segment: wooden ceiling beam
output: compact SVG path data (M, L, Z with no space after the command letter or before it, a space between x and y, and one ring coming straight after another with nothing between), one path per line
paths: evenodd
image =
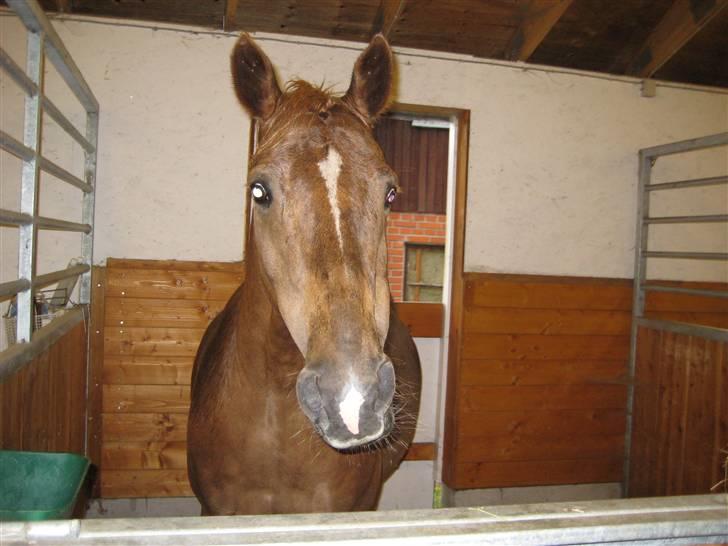
M512 61L527 61L536 49L570 6L574 0L531 0L528 4L524 13L522 21L506 50L506 59Z
M236 18L238 7L238 0L226 0L225 5L225 10L223 20L223 30L228 31L233 30L237 28L236 22Z
M404 9L407 0L381 0L374 19L372 27L371 36L381 32L385 37L389 38L390 33L398 18Z
M653 30L641 48L629 64L628 74L645 78L649 78L668 61L697 33L716 15L728 5L728 0L675 0L664 16Z

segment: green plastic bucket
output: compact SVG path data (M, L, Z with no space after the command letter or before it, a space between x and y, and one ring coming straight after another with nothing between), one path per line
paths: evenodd
M72 515L77 497L86 475L89 465L89 460L83 456L67 453L49 453L0 450L0 520L43 520L68 518Z

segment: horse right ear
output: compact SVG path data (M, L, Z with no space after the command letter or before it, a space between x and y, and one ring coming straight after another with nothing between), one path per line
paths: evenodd
M234 47L231 57L231 71L237 96L240 102L249 112L255 118L266 120L273 114L281 94L271 62L268 58L247 33L243 33Z

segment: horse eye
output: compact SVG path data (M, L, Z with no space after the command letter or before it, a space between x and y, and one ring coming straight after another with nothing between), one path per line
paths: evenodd
M259 204L269 204L271 200L271 196L266 186L261 182L254 182L251 186L251 195L255 202Z
M390 187L387 192L385 200L385 204L386 206L390 206L395 200L397 195L397 189L393 187Z

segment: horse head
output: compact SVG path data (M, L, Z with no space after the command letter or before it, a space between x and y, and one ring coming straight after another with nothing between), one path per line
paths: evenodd
M348 91L340 97L304 82L296 81L280 89L271 62L249 36L243 34L232 52L231 63L234 85L240 102L258 122L258 145L250 164L248 183L252 204L251 241L267 293L276 306L306 364L297 376L296 389L299 406L321 436L332 447L342 450L358 448L386 437L393 425L394 365L383 349L389 328L390 296L387 275L385 225L387 213L398 192L397 179L372 136L371 125L387 104L392 84L393 56L384 37L377 34L355 63Z

